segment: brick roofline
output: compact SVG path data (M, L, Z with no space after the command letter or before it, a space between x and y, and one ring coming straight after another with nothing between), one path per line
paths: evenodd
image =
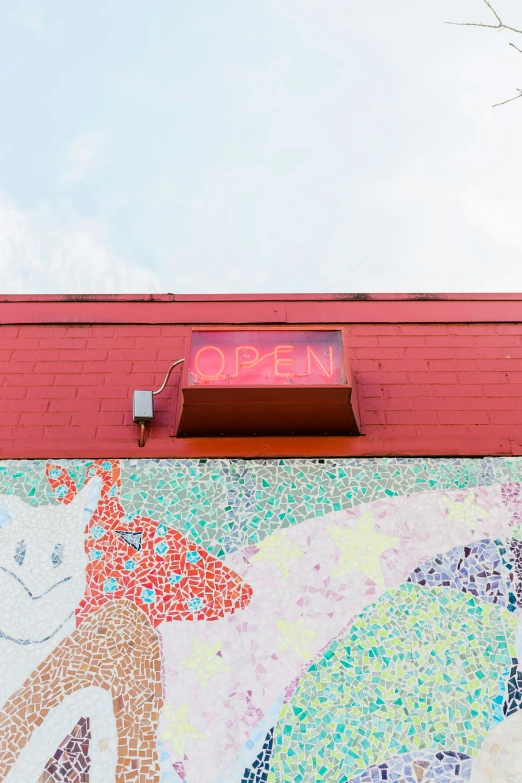
M0 325L85 324L170 324L230 326L246 325L272 327L280 325L378 324L522 323L522 294L329 294L227 295L163 295L79 295L63 296L45 295L0 297Z
M505 292L491 293L441 293L269 293L247 294L174 294L170 293L152 294L0 294L0 303L49 302L221 302L225 301L236 302L263 301L318 301L333 302L346 301L350 302L379 301L522 301L522 293L509 293Z

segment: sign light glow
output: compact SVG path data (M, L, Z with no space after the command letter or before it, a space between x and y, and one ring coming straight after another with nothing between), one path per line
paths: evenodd
M188 375L189 385L300 385L328 385L345 383L345 378L342 337L340 331L314 331L278 330L274 331L217 331L193 332L189 362Z

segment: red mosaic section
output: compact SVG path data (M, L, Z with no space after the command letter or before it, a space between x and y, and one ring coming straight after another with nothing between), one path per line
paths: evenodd
M68 473L59 466L51 464L46 464L46 473L47 479L52 489L59 501L66 505L72 501L77 493L76 483Z
M154 628L164 621L184 620L217 619L247 605L252 595L252 588L219 560L187 540L182 534L160 522L144 517L133 517L131 521L124 520L125 512L120 501L121 481L118 461L97 460L87 470L87 480L97 475L102 481L101 498L89 524L90 533L86 545L89 558L86 593L76 613L77 625L87 616L109 601L126 598L130 600L148 616ZM49 463L45 468L54 491L63 485L63 496L56 495L61 502L68 503L72 500L71 480L65 468Z
M110 600L126 598L132 601L147 614L155 628L163 621L184 620L217 619L247 605L253 590L236 574L204 550L191 544L177 531L168 528L164 536L158 536L158 521L136 516L127 528L132 531L142 533L142 548L138 553L115 533L118 523L113 524L101 541L94 542L91 553L95 550L102 553L102 557L88 565L86 594L76 614L78 624L89 614ZM168 547L163 555L159 553L158 548ZM130 561L134 564L131 571L127 565Z

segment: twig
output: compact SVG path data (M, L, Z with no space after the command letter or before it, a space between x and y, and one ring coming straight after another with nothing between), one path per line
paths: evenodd
M448 24L458 26L473 26L491 29L495 29L499 31L504 29L509 30L518 34L522 34L522 30L506 25L503 23L498 14L488 0L484 0L485 3L491 11L497 20L497 24L475 23L449 22L445 22Z
M503 23L499 15L488 0L483 0L494 16L497 21L496 24L479 23L449 22L445 22L448 24L458 26L471 26L497 30L499 32L503 30L508 30L518 34L522 34L522 30L510 26ZM522 89L517 88L518 95L499 103L493 105L493 108L507 104L522 97ZM509 45L516 49L520 53L522 53L522 49L521 49L510 41Z
M505 101L493 105L493 108L499 106L504 105L508 103L518 99L522 97L522 90L518 88L517 89L517 90L519 94Z

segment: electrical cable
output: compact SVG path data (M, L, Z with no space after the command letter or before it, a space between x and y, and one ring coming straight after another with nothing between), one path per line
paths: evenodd
M181 363L185 361L184 357L174 362L169 369L162 385L157 391L151 393L155 396L161 393L164 389L169 379L171 373L174 367Z

